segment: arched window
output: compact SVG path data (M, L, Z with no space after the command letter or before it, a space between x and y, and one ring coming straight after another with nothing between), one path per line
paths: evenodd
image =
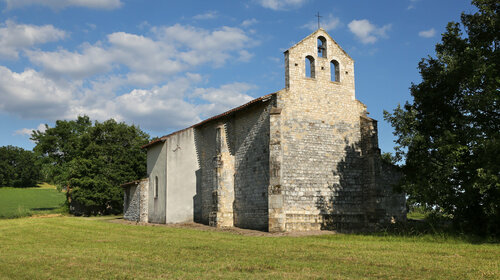
M306 56L305 61L305 73L306 77L311 78L315 78L315 67L314 58L311 56Z
M318 56L319 57L327 58L327 45L326 40L323 36L319 36L317 40Z
M155 176L154 187L154 198L157 198L158 196L158 178L159 177Z
M340 82L340 69L338 61L334 60L332 60L330 64L331 68L331 81L338 82Z

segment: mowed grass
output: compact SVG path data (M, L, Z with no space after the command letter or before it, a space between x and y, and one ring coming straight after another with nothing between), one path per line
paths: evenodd
M231 233L159 226L140 226L110 223L104 218L55 217L51 218L28 218L0 220L0 278L11 279L58 279L62 278L83 279L299 279L500 279L500 244L471 244L459 239L434 236L405 237L363 235L332 235L297 237L244 236Z
M61 211L61 207L65 201L66 198L64 193L58 191L49 185L45 184L39 188L0 188L0 218L14 218L28 216L35 214L41 214L59 212Z

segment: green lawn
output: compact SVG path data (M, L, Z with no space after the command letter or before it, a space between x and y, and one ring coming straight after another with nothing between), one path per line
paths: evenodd
M473 244L454 238L445 238L437 236L405 237L362 235L334 235L294 237L244 236L232 233L157 226L140 226L110 223L103 218L54 217L50 218L28 218L0 220L0 279L58 279L62 278L83 279L204 279L208 278L249 279L500 279L500 244Z
M56 189L45 186L40 188L0 188L0 218L13 218L27 216L34 214L52 213L60 211L60 207L64 202L66 198L64 193L58 192Z

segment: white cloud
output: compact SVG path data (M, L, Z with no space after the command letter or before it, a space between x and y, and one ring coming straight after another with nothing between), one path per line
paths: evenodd
M328 16L321 20L320 21L320 27L324 29L329 31L334 29L338 27L340 24L340 19L336 17L335 17L331 14L328 15ZM317 20L313 20L302 26L302 28L304 28L312 30L316 30L318 27Z
M171 75L185 70L191 66L185 63L176 56L182 51L176 49L172 44L146 37L138 35L121 32L111 34L107 36L110 47L106 49L106 53L110 56L111 62L117 65L125 65L130 70L129 74L130 78L139 74L148 76L151 84L164 80L166 75ZM132 79L129 82L134 83ZM141 84L149 84L147 83L138 83Z
M71 119L84 114L98 120L112 118L137 124L147 129L160 130L178 129L193 124L202 119L239 105L251 99L248 92L256 87L247 84L237 83L207 89L197 84L206 83L206 79L198 74L185 72L203 64L222 66L230 60L237 61L248 61L253 55L247 50L256 44L241 28L225 27L210 30L177 24L173 26L151 28L149 36L118 32L110 34L101 42L82 44L76 51L61 49L54 51L28 50L24 51L32 63L39 66L40 70L28 69L18 73L0 65L0 112L26 119L42 119L53 121L59 119ZM19 130L18 133L27 133L27 130Z
M246 50L241 50L240 52L239 50L239 55L238 60L241 61L246 62L250 61L253 56L254 55Z
M420 37L429 38L434 37L436 33L436 30L434 28L430 28L432 29L426 30L421 31L418 33Z
M51 121L59 119L73 119L80 115L89 115L92 119L103 120L111 118L137 124L144 128L160 131L179 129L193 124L203 119L240 105L253 99L247 92L257 87L244 83L235 83L223 85L218 88L210 88L196 87L197 83L203 82L203 78L198 74L187 73L183 76L157 86L132 89L121 95L115 93L127 80L114 76L91 82L87 88L81 83L68 83L61 79L55 80L31 69L18 74L0 65L0 111L26 119L43 119ZM32 129L19 129L15 134L30 134Z
M38 26L34 25L18 24L12 21L8 20L5 23L0 25L0 57L11 58L18 58L19 52L20 50L31 47L35 45L55 41L62 39L66 36L66 32L49 25Z
M32 5L37 5L46 6L56 10L63 9L71 6L88 8L95 9L102 9L109 10L118 8L122 6L122 2L119 0L2 0L6 3L7 9L12 9L19 8Z
M381 27L378 27L369 22L366 18L361 20L355 20L351 21L348 25L350 31L364 44L372 44L376 42L380 38L386 38L387 36L386 32L391 29L391 24L388 24Z
M0 110L11 114L25 118L38 118L53 119L64 115L73 97L72 93L75 89L75 85L70 83L63 82L57 83L45 77L41 74L32 69L28 69L21 73L12 72L4 66L0 66L0 98L2 101L0 104Z
M176 24L173 26L155 29L156 33L160 39L166 43L171 44L184 51L179 52L178 57L184 62L194 66L203 63L209 62L218 67L222 66L231 56L232 53L237 52L255 45L255 41L252 41L248 35L240 28L229 27L225 26L219 29L211 31L204 29Z
M307 2L309 0L258 0L258 3L265 8L268 8L274 10L285 10L293 8L297 8L301 6Z
M205 118L218 114L254 99L246 93L250 90L256 87L245 83L235 83L224 85L218 88L200 88L192 86L202 78L198 75L187 75L185 77L174 80L166 84L148 89L135 89L124 95L117 97L114 103L116 110L116 114L120 119L136 123L144 127L155 130L176 129L182 128L196 123Z
M135 89L127 93L116 98L115 102L117 115L126 120L132 120L136 123L144 127L155 130L161 130L167 128L180 128L194 124L200 120L194 104L188 102L186 98L190 90L192 90L192 80L189 77L185 78L179 78L161 86L156 86L150 89Z
M199 14L194 16L193 19L198 20L203 20L214 19L218 17L218 12L216 11L208 11L202 14Z
M82 31L86 33L88 33L96 29L97 27L97 25L95 24L89 23L84 24L86 25L86 28L83 28Z
M241 24L241 26L246 27L248 27L257 23L258 23L258 20L254 18L250 19L248 19L243 21Z
M150 23L147 21L142 21L141 23L136 26L140 29L146 29L146 28L148 29L152 27Z
M410 3L408 7L407 6L407 10L415 9L416 7L416 2L421 1L419 0L410 0Z
M23 135L30 136L32 133L33 129L28 128L24 128L22 129L16 130L13 135Z
M53 52L35 51L27 51L28 58L37 65L42 67L44 71L53 76L63 76L75 79L84 79L95 75L107 73L113 70L124 66L127 70L128 82L135 85L149 85L164 81L167 77L205 63L210 63L218 68L223 65L232 57L236 57L240 61L247 61L253 56L245 49L253 46L250 38L242 29L230 27L224 27L214 30L209 30L176 24L168 27L155 27L150 29L155 37L148 37L122 32L117 32L107 35L107 42L98 42L93 45L87 44L81 45L81 52L72 52L65 50L58 50Z
M199 108L201 117L207 117L221 113L229 109L236 107L254 99L246 93L250 90L255 88L255 86L245 83L239 83L226 84L218 88L198 88L194 90L193 96L197 97L209 102L208 104L202 104L197 107Z
M179 43L184 45L191 49L197 50L204 49L211 51L218 51L230 49L234 49L234 47L229 44L234 42L239 49L249 40L244 31L238 28L229 27L225 26L214 31L177 24L173 26L154 29L161 39L167 42Z
M99 73L103 73L112 70L112 59L105 50L99 47L89 46L85 48L83 53L74 53L63 49L54 52L34 51L26 51L27 54L32 63L42 66L47 72L52 74L54 73L68 76L75 79L81 79L92 76Z
M39 130L37 131L44 132L46 129L46 125L41 123L42 124L39 124L37 128L25 128L17 130L14 133L14 135L20 135L31 136L31 135L34 130Z
M247 92L256 87L252 85L244 83L235 83L223 85L218 88L204 88L194 87L193 84L201 80L201 76L194 74L188 74L186 77L180 78L158 87L154 87L146 90L142 89L136 89L116 98L115 104L117 109L117 113L122 119L135 122L147 128L155 130L165 130L166 128L177 129L191 125L211 116L218 114L240 105L253 99Z

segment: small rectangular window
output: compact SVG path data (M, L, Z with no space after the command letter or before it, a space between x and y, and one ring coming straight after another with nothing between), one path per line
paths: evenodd
M159 177L155 176L154 187L154 198L157 198L158 196L158 178Z

